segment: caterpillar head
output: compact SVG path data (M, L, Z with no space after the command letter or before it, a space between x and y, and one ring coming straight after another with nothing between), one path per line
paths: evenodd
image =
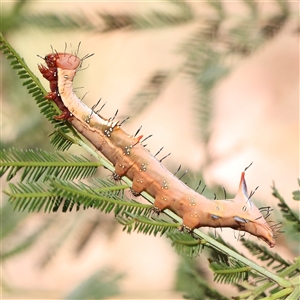
M49 68L58 68L70 70L74 70L78 68L81 64L82 60L78 57L76 55L65 53L53 53L46 55L44 59L46 63Z
M273 231L265 219L261 212L254 204L251 200L249 196L247 191L247 187L245 179L245 172L242 172L238 193L233 200L238 212L234 214L234 219L238 226L238 229L248 232L256 236L266 242L270 247L274 247L276 243L274 238Z

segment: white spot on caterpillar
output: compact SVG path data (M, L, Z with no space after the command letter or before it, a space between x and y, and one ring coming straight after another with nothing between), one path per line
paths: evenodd
M109 129L105 129L104 132L104 133L107 137L111 137L111 132L112 134L113 129L111 126Z
M130 152L132 148L132 145L128 146L130 147L126 146L125 147L123 155L130 155Z
M196 205L195 201L195 197L191 197L193 198L189 197L188 200L190 201L189 206L195 206Z
M147 165L149 165L148 161L147 163L142 163L139 171L142 172L142 171L146 171L147 169Z
M165 180L164 179L163 184L161 188L162 189L168 189L168 183L170 182Z

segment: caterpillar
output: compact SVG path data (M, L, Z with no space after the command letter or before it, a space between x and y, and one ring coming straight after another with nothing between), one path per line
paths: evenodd
M267 211L267 217L270 211L270 207L257 208L250 198L253 193L248 194L245 178L245 172L247 168L242 172L238 190L236 195L233 199L211 200L191 189L165 168L141 143L142 136L135 137L124 132L121 128L122 124L112 118L103 118L96 109L96 105L91 108L87 107L75 94L73 90L73 80L76 74L77 70L81 68L83 60L92 55L87 55L81 59L75 54L56 52L44 56L45 65L37 65L44 78L50 82L50 91L46 98L53 100L62 112L56 119L68 121L76 130L86 138L114 165L115 169L112 177L116 180L121 180L124 175L132 180L132 194L137 197L144 190L155 199L153 208L158 214L168 208L182 218L183 222L179 229L191 232L196 228L205 227L228 227L241 231L247 232L266 242L271 247L275 246L275 240L272 228L261 213Z

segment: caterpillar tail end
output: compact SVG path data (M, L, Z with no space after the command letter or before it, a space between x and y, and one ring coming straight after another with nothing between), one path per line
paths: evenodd
M235 198L233 200L235 204L238 211L238 206L240 213L234 217L235 221L239 224L239 229L248 232L253 235L257 237L267 243L271 248L275 246L276 242L274 238L273 230L263 216L260 211L256 206L251 200L248 194L246 182L245 177L245 172L242 172L238 191Z

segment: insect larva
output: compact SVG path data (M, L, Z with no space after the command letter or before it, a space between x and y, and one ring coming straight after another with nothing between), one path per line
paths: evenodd
M251 200L247 192L245 177L245 170L241 175L239 187L236 195L233 199L223 200L210 200L188 187L170 172L153 156L147 151L140 141L142 136L137 137L129 135L122 130L119 123L114 121L114 118L106 119L85 105L75 94L73 90L73 80L84 59L90 56L79 59L76 55L65 53L52 53L45 57L46 66L39 66L39 70L50 83L51 91L47 97L54 100L63 113L57 119L66 119L73 127L90 141L116 168L112 178L120 179L125 175L132 180L132 189L133 195L138 196L143 190L155 198L154 207L158 213L168 208L183 219L183 223L181 227L189 231L201 227L230 227L234 229L247 232L265 241L271 247L275 246L275 241L272 229L259 210Z

